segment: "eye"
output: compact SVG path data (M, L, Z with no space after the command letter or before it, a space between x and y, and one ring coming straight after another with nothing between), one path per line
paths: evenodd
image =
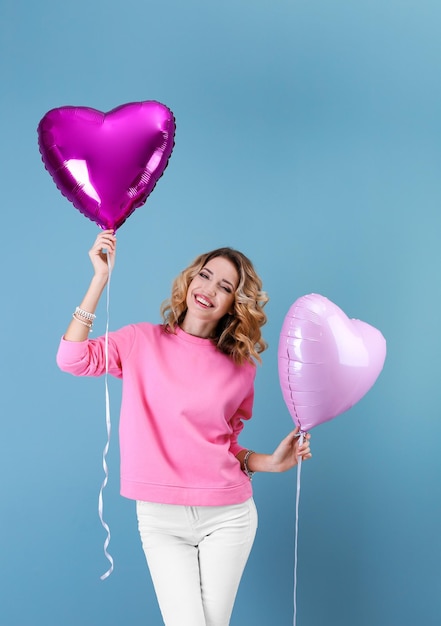
M228 286L225 285L221 286L223 290L229 294L233 293L232 292L232 289Z
M202 269L199 273L199 277L200 276L203 278L208 279L209 277L207 273L203 270Z

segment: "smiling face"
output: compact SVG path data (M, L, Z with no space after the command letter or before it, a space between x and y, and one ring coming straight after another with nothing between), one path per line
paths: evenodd
M237 269L229 259L220 256L210 259L193 279L188 288L186 300L187 310L182 327L184 331L203 337L209 337L214 331L220 319L229 313L233 313L234 307L235 294L239 281L239 277Z

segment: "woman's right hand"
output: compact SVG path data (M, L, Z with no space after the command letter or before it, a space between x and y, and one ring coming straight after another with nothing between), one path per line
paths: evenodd
M96 276L104 277L108 277L109 272L109 268L108 264L110 259L111 270L113 270L115 262L116 250L116 237L113 230L105 230L98 235L92 247L89 252L89 256L93 266ZM103 251L105 248L106 252Z
M109 263L112 271L114 267L116 250L116 239L113 230L107 230L99 233L92 247L89 252L90 259L94 268L94 275L90 283L88 290L80 303L79 308L94 316L100 298L109 278ZM82 342L88 338L91 327L88 323L84 324L84 320L74 314L64 336L64 340L71 341Z

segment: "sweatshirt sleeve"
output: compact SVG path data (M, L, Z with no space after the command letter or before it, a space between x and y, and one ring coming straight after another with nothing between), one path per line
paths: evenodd
M242 403L231 420L231 424L233 431L231 437L230 450L235 456L245 448L238 443L238 438L244 426L244 420L248 420L252 417L252 413L254 398L254 387L255 367L253 367L253 373L249 387L249 391Z
M69 341L62 338L60 342L56 358L57 365L62 371L70 373L76 376L100 376L106 372L106 359L105 336L102 336L95 339L78 342ZM109 333L108 340L108 373L121 379L122 375L122 356L130 351L131 345L133 341L133 332L130 332L130 327L126 327L113 333Z

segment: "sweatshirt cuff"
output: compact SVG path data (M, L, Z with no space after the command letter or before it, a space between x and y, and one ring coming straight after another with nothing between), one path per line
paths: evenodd
M235 456L236 456L242 451L247 449L237 443L232 443L230 446L230 452Z
M63 363L69 363L76 362L81 359L84 355L86 351L86 347L88 343L88 340L78 342L76 341L69 341L63 338L62 336L59 346L57 354L57 362L59 365Z

